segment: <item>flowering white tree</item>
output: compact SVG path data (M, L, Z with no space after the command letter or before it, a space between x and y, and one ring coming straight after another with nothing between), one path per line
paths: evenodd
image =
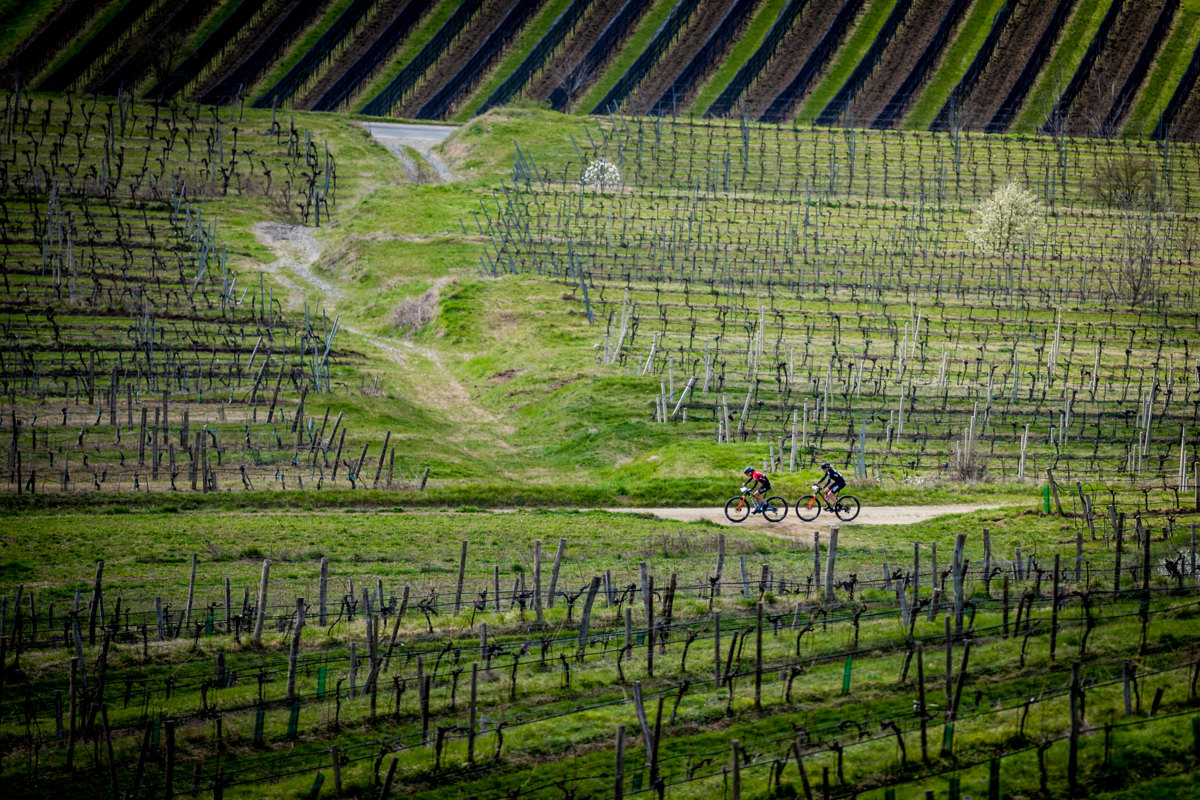
M617 166L608 161L603 159L590 162L583 172L580 181L584 186L599 190L619 186L621 182L621 176Z
M976 214L979 224L966 232L973 244L985 251L1000 254L1006 253L1032 238L1040 213L1040 205L1035 195L1017 184L1010 182L999 189L977 207Z

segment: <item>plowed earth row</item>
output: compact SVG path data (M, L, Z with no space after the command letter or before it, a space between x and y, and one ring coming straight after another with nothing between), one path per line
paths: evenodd
M216 0L185 0L185 2L164 4L152 15L145 28L148 34L129 37L107 63L107 67L97 72L87 86L87 90L100 94L115 94L122 84L129 88L136 85L152 71L153 49L170 35L187 36L212 9Z
M777 52L760 75L751 85L746 94L745 101L749 118L758 120L774 99L793 79L821 40L841 8L841 3L810 0L779 45ZM821 74L810 83L805 93L797 97L789 117L793 116L808 94L819 82Z
M312 2L312 0L282 0L268 6L258 21L218 58L214 67L202 81L197 82L190 95L194 99L202 97L206 92L259 47L275 30L280 21L296 6L303 2ZM323 7L328 4L328 0L324 0L317 5Z
M350 38L350 44L335 58L330 62L317 81L301 96L293 102L294 108L310 110L317 101L338 79L349 70L404 8L410 0L381 0L374 15L361 32Z
M1183 141L1197 141L1200 137L1200 81L1196 81L1186 101L1176 117L1170 132L1172 138Z
M1114 132L1103 130L1103 123L1117 95L1134 65L1164 4L1163 0L1128 0L1119 15L1108 38L1087 80L1067 116L1066 125L1067 134L1075 136L1107 136Z
M534 80L528 91L530 96L539 100L545 100L581 60L588 49L624 4L625 0L597 0L585 13L573 33L540 73ZM603 64L577 90L576 95L583 93L603 72ZM620 48L614 48L613 56ZM630 32L636 26L630 25Z
M935 0L917 0L909 11L884 53L879 63L850 106L850 113L856 124L867 125L882 111L900 85L905 79L935 33L945 12L946 3Z
M714 0L701 3L685 26L683 30L639 85L636 94L637 100L634 105L640 113L645 113L672 84L723 18L734 0ZM681 97L676 100L676 108L686 108L689 98ZM699 90L697 85L691 94Z
M502 0L498 2L485 3L446 54L397 108L396 115L401 117L415 118L419 109L456 75L459 70L479 48L509 11L519 2L534 2L534 0Z
M990 62L983 71L975 88L959 110L959 123L965 130L983 130L992 118L1026 66L1038 41L1054 13L1056 3L1050 0L1046 2L1020 2L996 47Z

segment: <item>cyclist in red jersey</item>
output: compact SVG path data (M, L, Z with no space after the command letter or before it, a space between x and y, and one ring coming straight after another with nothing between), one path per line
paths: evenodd
M770 490L771 485L767 475L748 466L743 471L747 477L743 487L744 488L754 484L753 496L756 501L756 505L752 513L756 514L761 513L764 501L764 497L763 493Z

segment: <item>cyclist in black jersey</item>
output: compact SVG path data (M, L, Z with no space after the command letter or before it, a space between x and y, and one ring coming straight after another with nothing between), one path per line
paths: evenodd
M824 476L818 483L818 487L825 483L823 494L827 502L827 508L830 509L835 505L835 496L840 490L846 486L846 479L835 469L827 461L820 465L824 472Z

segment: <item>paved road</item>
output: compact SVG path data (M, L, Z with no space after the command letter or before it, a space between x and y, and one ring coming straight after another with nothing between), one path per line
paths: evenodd
M433 148L442 143L458 130L458 126L400 123L387 123L365 122L364 126L377 141L400 159L411 161L404 151L404 147L410 147L418 152L435 167L441 180L447 182L453 180L453 175L445 163L433 153Z

